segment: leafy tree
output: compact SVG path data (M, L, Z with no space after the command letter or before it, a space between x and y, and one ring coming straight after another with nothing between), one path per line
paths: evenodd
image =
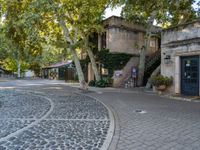
M46 24L43 26L46 26L46 31L52 31L52 27L56 27L57 29L62 31L63 35L62 37L63 37L66 43L66 47L69 48L70 51L73 57L79 78L79 80L81 87L85 89L86 88L85 81L83 73L77 53L77 49L85 48L86 44L83 44L83 40L86 43L88 34L85 33L89 31L93 28L96 28L94 24L93 23L97 21L99 21L100 16L98 15L102 14L103 10L99 8L105 8L106 3L107 5L107 0L98 1L88 0L63 0L59 1L47 0L45 1L41 0L37 0L32 3L30 7L29 11L37 13L42 19L40 19L41 24ZM94 64L94 68L95 68L95 64L93 60L92 63ZM88 54L93 58L93 55L90 55L91 53ZM58 35L57 32L53 36Z
M82 46L84 50L85 48L87 52L91 62L95 77L97 81L100 80L100 76L98 71L96 63L92 49L93 45L92 44L89 40L92 36L95 33L99 33L103 32L103 28L101 24L102 18L103 15L105 10L109 5L112 2L109 0L95 0L97 1L90 0L82 1L82 2L87 4L82 6L84 7L81 7L81 10L79 14L80 17L79 22L79 29L83 43Z
M11 49L10 46L11 44L9 40L5 38L3 34L1 32L0 37L0 55L1 53L0 58L0 62L3 63L3 62L9 55L9 50Z
M11 1L7 0L1 0L1 15L5 18L2 24L2 34L7 41L9 41L9 48L6 48L10 50L9 57L13 59L14 59L17 64L18 72L18 77L20 77L21 71L21 64L26 64L31 62L34 58L38 57L41 53L41 46L38 40L39 39L38 32L32 28L31 27L32 24L26 20L25 19L27 6L29 5L29 1L23 2L15 0Z
M41 61L41 63L43 67L46 66L47 66L51 64L56 63L64 59L68 60L72 60L72 57L68 49L60 48L57 47L53 45L43 44L43 51Z

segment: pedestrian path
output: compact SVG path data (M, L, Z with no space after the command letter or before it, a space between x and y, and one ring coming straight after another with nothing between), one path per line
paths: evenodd
M118 89L116 91L96 92L87 93L90 95L97 98L106 104L113 112L115 119L115 133L111 144L108 150L199 150L200 146L200 123L199 119L200 113L199 114L200 107L200 103L173 100L166 97L162 97L155 95L150 94L143 92L119 92Z

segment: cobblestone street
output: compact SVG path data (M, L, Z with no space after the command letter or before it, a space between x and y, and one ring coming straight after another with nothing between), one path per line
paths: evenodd
M51 81L18 81L20 82L4 83L0 84L0 150L53 150L85 150L144 150L200 150L200 123L199 119L200 113L200 101L186 102L188 101L174 100L166 97L162 97L154 94L132 89L96 88L91 88L88 92L83 94L79 89L70 85L59 82Z
M25 88L15 87L15 89L6 89L2 88L0 91L0 150L29 150L42 149L50 150L48 149L71 150L94 150L107 149L110 139L114 129L109 126L114 123L110 118L109 110L100 102L93 98L75 93L76 90L72 88L66 87L62 90L61 86L53 85L49 85L47 86L33 86L35 87L28 86Z

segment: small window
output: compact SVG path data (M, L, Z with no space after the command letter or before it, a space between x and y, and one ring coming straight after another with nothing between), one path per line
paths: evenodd
M156 43L155 45L155 40L151 40L150 43L150 47L155 47Z

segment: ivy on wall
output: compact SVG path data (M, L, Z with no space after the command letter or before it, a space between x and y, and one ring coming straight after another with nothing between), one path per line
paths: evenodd
M114 71L115 70L119 70L123 69L123 68L127 63L133 55L129 54L121 53L110 53L108 49L104 49L100 51L97 54L97 56L96 60L102 64L104 68L108 69L109 73L109 76L112 76Z
M102 49L101 51L97 51L95 55L95 58L96 62L97 62L101 64L101 67L108 69L109 76L112 77L113 75L114 70L119 70L123 69L123 68L127 63L130 59L130 58L134 56L134 55L122 53L110 53L108 49ZM90 62L89 57L85 57L87 58L85 60L81 60L81 65L84 69L83 68L84 72L87 70L87 66L89 62Z

